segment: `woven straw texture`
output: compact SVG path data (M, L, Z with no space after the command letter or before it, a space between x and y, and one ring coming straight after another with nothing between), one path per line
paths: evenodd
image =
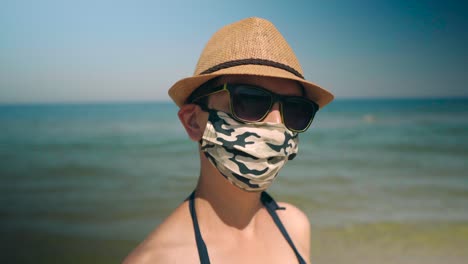
M194 76L183 79L174 84L169 90L169 94L178 106L183 105L188 96L198 87L205 82L215 77L222 75L236 75L234 74L265 76L296 80L302 83L306 91L306 96L316 102L321 108L333 100L333 94L315 84L304 80L301 66L293 51L281 34L272 23L264 19L254 17L248 18L226 26L217 31L208 42L203 50L195 69Z

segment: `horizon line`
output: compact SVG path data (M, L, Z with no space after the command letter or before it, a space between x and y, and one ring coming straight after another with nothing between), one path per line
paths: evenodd
M68 100L60 101L22 101L0 102L0 106L13 105L62 105L66 104L75 105L83 105L90 104L88 105L99 104L140 104L163 103L173 103L173 101L169 99L156 99L152 100L144 99L112 100L101 100L88 100L66 101ZM464 95L462 96L415 96L397 97L383 96L345 97L335 97L333 101L352 101L365 100L363 101L372 100L468 100L468 95Z

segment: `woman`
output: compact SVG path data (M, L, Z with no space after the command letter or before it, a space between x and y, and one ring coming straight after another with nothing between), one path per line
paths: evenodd
M310 251L310 225L307 216L299 209L288 203L276 203L265 191L271 184L284 164L296 156L298 143L298 135L308 129L317 110L330 102L333 98L332 94L316 85L304 80L299 63L290 47L270 21L258 18L249 18L226 26L214 34L206 46L198 62L194 76L180 80L169 90L169 94L180 108L178 116L190 139L198 143L201 168L198 183L193 194L184 202L126 258L125 263L308 263Z

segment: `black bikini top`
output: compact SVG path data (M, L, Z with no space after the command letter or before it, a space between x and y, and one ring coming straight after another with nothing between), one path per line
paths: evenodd
M277 214L275 210L284 210L285 208L279 206L273 199L270 195L265 192L262 192L261 197L261 201L286 240L293 250L300 264L306 264L305 260L302 258L288 234ZM209 264L210 262L207 248L203 240L199 227L194 203L195 193L194 191L188 198L189 202L189 207L195 233L195 237L201 264Z

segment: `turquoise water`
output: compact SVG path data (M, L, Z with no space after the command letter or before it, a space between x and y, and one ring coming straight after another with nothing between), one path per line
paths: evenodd
M61 244L76 239L86 241L129 241L128 246L121 246L114 255L116 259L124 256L172 211L194 188L198 174L197 145L189 140L176 116L177 108L170 103L112 103L106 104L72 104L6 105L0 106L0 187L1 230L10 238L22 237L18 244L34 240L32 234L40 234L41 240L54 236ZM315 229L325 234L363 239L362 232L349 232L349 227L355 226L367 231L366 226L389 228L396 234L406 232L409 224L430 225L443 223L444 231L459 234L468 224L468 99L428 99L362 100L337 100L319 112L310 130L300 136L299 154L293 162L288 163L270 190L276 199L292 202L307 213ZM444 245L451 245L450 238L438 234L431 238ZM46 263L50 261L52 249L44 249L45 255L38 253ZM403 237L393 237L396 244L404 242ZM66 250L64 260L76 253ZM468 237L462 237L462 245L467 246ZM100 255L99 251L90 255L91 259Z

